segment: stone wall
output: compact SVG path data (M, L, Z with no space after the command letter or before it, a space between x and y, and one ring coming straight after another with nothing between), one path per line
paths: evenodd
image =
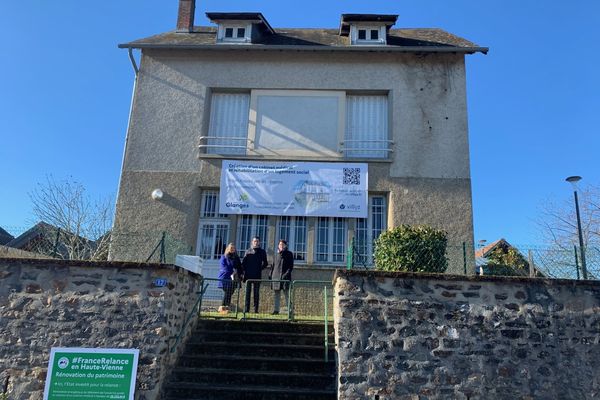
M175 342L174 337L180 333L185 317L193 308L198 288L199 276L173 266L151 264L78 262L54 260L0 259L0 382L4 382L6 376L10 376L9 399L42 399L50 348L57 347L137 348L140 352L135 399L157 399L161 383L180 351L170 352ZM167 286L157 288L154 283L155 278L165 278L168 282ZM193 320L184 334L188 335L193 324Z
M0 258L25 258L48 259L53 259L53 257L47 255L18 249L2 245L0 245Z
M335 281L335 326L338 348L339 400L364 399L574 399L596 398L600 393L600 282L514 278L466 277L421 274L337 271Z

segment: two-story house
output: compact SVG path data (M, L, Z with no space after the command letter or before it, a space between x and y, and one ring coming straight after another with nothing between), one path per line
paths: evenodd
M440 29L395 29L397 15L343 14L336 29L289 29L272 27L261 13L205 13L214 26L194 26L194 0L180 0L177 30L119 45L129 50L136 76L120 183L111 255L113 259L144 259L156 242L133 245L129 238L149 232L167 231L208 263L216 263L229 241L243 251L257 234L271 255L278 239L286 238L299 266L330 267L345 265L348 244L353 240L358 251L370 258L374 239L384 230L402 224L426 224L448 231L450 243L473 242L473 229L466 98L465 55L488 50ZM133 49L142 51L140 65L132 55ZM349 189L341 183L356 185Z

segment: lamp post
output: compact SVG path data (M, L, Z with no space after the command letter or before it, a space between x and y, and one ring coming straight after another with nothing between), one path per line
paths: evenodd
M572 184L574 192L577 222L580 251L583 280L587 280L587 272L585 255L585 251L582 232L581 225L580 214L578 200L577 188L577 184L582 178L579 176L571 176L566 178L566 181Z

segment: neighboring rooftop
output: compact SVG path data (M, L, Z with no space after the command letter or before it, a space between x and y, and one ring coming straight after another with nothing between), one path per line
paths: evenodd
M386 45L377 47L373 46L351 46L345 37L339 35L339 29L276 28L274 34L262 36L256 43L244 45L244 49L251 48L265 50L273 49L294 48L298 50L314 50L373 51L435 52L456 52L471 53L480 52L486 54L488 49L438 28L423 28L389 29ZM241 49L240 45L234 44L228 45L216 44L216 37L217 29L213 27L194 27L193 32L182 32L172 31L118 45L122 48L136 48L140 49L149 48L215 49Z
M2 228L0 226L0 245L3 245L9 242L14 239L14 236L13 236L8 232Z

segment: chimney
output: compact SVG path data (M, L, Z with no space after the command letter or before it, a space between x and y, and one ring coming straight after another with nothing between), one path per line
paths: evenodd
M176 32L192 32L194 24L195 0L179 0L179 7L178 14Z

